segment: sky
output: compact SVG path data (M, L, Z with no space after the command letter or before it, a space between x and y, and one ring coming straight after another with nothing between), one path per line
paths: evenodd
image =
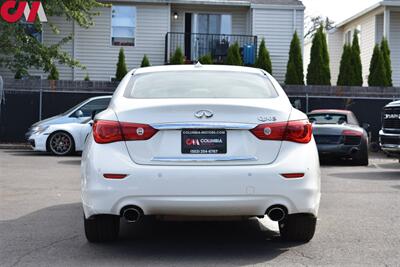
M306 7L306 16L314 16L321 15L325 17L327 16L336 23L338 23L350 17L380 1L381 0L301 0Z

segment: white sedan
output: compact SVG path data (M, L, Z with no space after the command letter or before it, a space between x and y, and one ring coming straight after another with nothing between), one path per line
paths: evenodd
M37 131L32 132L28 140L31 146L34 151L46 151L58 156L62 156L74 153L83 150L85 141L92 128L93 123L91 118L90 118L80 123L73 123L55 124L42 126L38 127Z
M90 242L112 241L118 237L120 218L125 218L129 222L135 223L148 214L159 218L212 217L246 218L267 216L274 221L278 221L281 235L284 240L307 242L312 239L315 230L320 199L320 171L318 154L311 127L306 115L293 108L283 89L273 77L260 69L228 66L165 66L144 68L129 72L119 85L107 110L97 115L93 127L93 134L89 135L82 157L82 193L85 233Z

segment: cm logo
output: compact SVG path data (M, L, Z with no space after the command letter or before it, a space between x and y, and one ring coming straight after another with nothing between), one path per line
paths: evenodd
M26 20L26 21L30 23L34 23L37 16L41 22L47 22L47 18L42 4L40 1L33 1L30 9L28 1L20 1L18 2L14 0L9 0L4 2L5 3L1 6L0 13L1 17L7 22L11 23L15 23L21 19L23 14Z

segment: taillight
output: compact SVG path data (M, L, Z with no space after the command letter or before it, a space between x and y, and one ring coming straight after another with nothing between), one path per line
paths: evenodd
M155 129L149 125L132 123L121 122L120 124L124 138L126 141L130 141L147 140L154 136L157 132L158 130Z
M95 142L102 144L123 141L123 138L119 122L117 121L112 121L98 120L100 121L95 121L93 125L93 134Z
M262 140L266 140L289 141L299 143L309 143L312 137L312 127L311 123L307 120L301 120L297 121L293 121L274 123L262 124L251 130L252 133L258 138Z
M342 133L343 136L357 136L359 137L363 135L363 133L359 131L353 130L343 130Z
M94 140L98 143L102 144L115 142L122 141L134 141L147 140L154 136L157 132L157 130L146 124L140 124L123 122L102 120L94 121L93 132Z

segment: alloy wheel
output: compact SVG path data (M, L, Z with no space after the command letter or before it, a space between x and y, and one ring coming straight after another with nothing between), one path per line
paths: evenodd
M64 155L68 154L71 150L72 146L72 142L71 138L68 134L60 132L61 133L56 133L51 136L50 143L50 148L53 153L57 155Z

